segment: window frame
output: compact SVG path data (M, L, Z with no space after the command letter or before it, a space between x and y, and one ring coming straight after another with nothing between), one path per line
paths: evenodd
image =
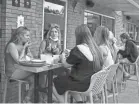
M65 19L64 22L65 20L64 29L64 38L63 36L64 40L63 45L64 45L63 48L64 51L66 48L66 44L67 30L67 12L68 4L68 0L61 0L59 1L65 2L64 8L65 6L65 11L64 15ZM42 38L43 41L44 36L43 38L44 32L44 18L45 12L44 11L45 5L44 7L45 2L44 4L45 0L43 0L43 14L42 21L43 19L42 28L42 36L41 34Z
M88 10L84 10L84 12L90 13L93 14L101 16L100 17L100 26L102 26L102 21L103 17L106 17L114 20L112 24L114 25L112 25L113 27L113 32L115 36L115 18L110 16L106 15L96 12ZM84 15L84 17L85 17L85 16Z

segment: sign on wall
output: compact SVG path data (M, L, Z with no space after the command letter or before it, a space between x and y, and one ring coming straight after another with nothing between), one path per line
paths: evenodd
M20 0L12 0L12 6L20 7Z
M21 15L17 17L17 28L21 26L24 26L24 17Z
M27 8L31 8L31 0L24 0L24 7Z

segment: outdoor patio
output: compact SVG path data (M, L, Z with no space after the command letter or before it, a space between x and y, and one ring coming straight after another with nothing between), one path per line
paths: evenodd
M127 82L127 86L125 90L124 90L120 93L119 94L118 99L119 103L139 103L139 99L137 87L137 82L136 81L132 81L128 80ZM109 101L109 103L112 103L112 98L110 98Z

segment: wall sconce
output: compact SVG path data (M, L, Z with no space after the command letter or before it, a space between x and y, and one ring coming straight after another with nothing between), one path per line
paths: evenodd
M80 0L73 0L72 2L73 12L76 6L79 1Z

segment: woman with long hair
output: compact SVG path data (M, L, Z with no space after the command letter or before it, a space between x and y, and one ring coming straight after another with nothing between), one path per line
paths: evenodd
M53 55L60 54L61 50L61 36L60 27L56 24L51 24L51 26L47 34L48 35L44 37L46 38L41 42L39 53L39 55L42 54L48 54L48 53Z
M101 53L98 46L97 45L94 40L88 27L86 27L88 26L83 24L83 25L78 26L75 31L76 42L76 46L70 51L69 55L66 59L62 58L65 56L63 55L62 54L61 59L62 61L64 66L66 67L71 66L71 71L70 75L66 76L59 76L54 79L54 85L53 90L54 94L58 99L60 102L64 102L64 98L63 94L68 90L81 91L86 91L88 88L90 84L90 79L93 74L101 70L103 65L103 62ZM73 95L76 100L77 101L78 101L82 100L79 96L75 95Z
M19 64L20 61L24 61L30 59L28 58L33 58L33 57L29 49L30 43L31 45L30 40L30 30L28 28L24 27L18 27L14 32L11 37L11 38L7 44L5 48L5 72L7 76L7 77L17 79L27 80L28 81L30 86L25 98L24 101L25 102L29 103L31 99L33 91L34 85L33 74L30 72L22 70L16 69L14 66L14 64Z
M94 32L94 37L96 41L96 42L98 45L101 51L103 56L104 64L104 65L102 66L107 67L111 65L115 63L114 62L110 48L109 43L108 36L109 38L109 29L107 27L103 26L99 26L98 28L97 26L95 33Z

